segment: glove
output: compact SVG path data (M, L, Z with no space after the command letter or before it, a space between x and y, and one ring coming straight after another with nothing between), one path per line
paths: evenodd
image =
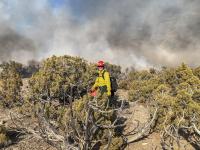
M111 96L111 91L108 91L107 94L107 96Z

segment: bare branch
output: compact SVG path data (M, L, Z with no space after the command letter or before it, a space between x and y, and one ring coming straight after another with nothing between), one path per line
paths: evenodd
M200 131L193 122L192 126L193 124L194 129L198 135L200 135Z
M112 141L112 133L109 129L109 132L108 143L104 148L104 150L109 150L110 145Z

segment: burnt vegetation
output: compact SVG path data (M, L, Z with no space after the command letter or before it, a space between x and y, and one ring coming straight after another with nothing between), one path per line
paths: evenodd
M107 69L112 75L118 79L119 88L128 91L129 99L123 100L116 96L115 97L117 104L110 108L108 98L106 95L97 95L97 97L91 97L88 93L97 75L96 66L79 57L63 56L58 57L53 56L41 62L31 61L26 67L21 64L13 61L5 62L0 65L1 69L0 74L0 95L1 109L10 111L8 118L1 122L0 127L0 146L4 147L12 144L12 140L9 136L8 132L19 133L22 135L29 135L47 142L54 147L58 149L85 150L107 149L108 150L123 149L130 143L136 142L154 132L159 133L161 137L160 141L162 149L173 149L181 147L180 140L185 139L196 149L200 148L200 88L200 68L191 68L185 64L182 64L176 68L170 68L164 67L160 70L152 69L140 71L130 69L123 73L121 71L121 67L107 63ZM141 103L148 106L149 112L149 116L148 120L145 124L136 126L128 133L124 134L124 129L128 118L122 115L124 110L137 103ZM28 85L22 90L24 78L28 78ZM6 126L6 121L11 121L13 126ZM27 119L32 121L27 123Z

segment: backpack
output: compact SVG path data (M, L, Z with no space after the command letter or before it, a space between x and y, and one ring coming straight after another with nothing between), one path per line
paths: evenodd
M110 78L111 86L111 90L112 92L116 92L118 88L118 86L116 78L111 76ZM103 79L104 79L104 75L106 71L104 70L102 74Z

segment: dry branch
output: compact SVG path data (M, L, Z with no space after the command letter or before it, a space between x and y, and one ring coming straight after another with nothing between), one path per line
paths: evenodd
M139 139L140 139L146 135L150 133L149 132L151 127L151 125L153 125L157 115L158 108L156 107L151 120L148 122L146 124L142 129L135 133L135 136L132 137L127 140L127 142L128 144L138 140Z

